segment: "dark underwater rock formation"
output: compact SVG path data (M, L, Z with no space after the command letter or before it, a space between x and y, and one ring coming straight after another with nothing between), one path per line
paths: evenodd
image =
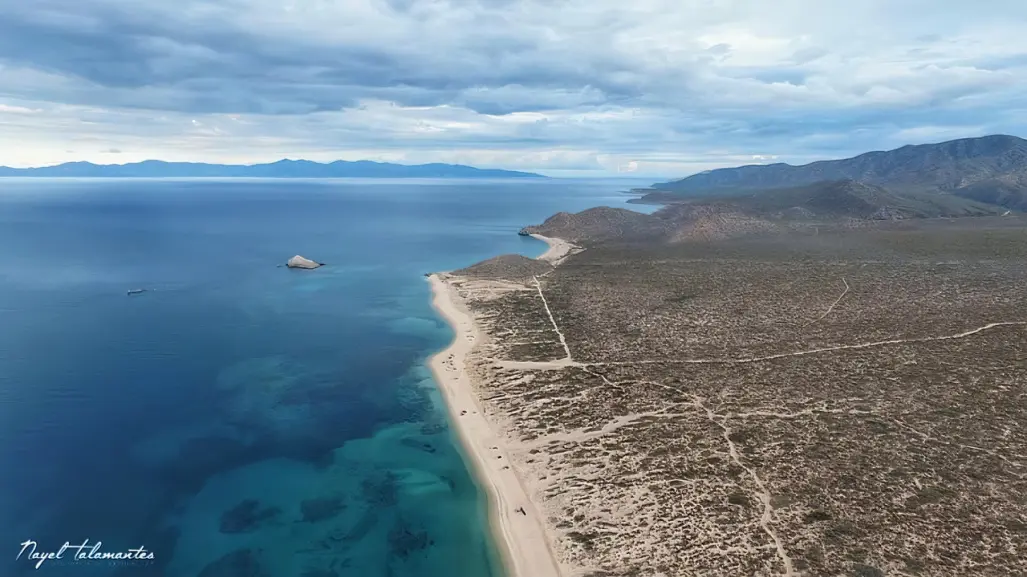
M261 509L259 501L252 499L247 499L222 514L220 521L220 532L225 533L242 533L251 532L259 528L262 523L279 515L282 511L277 507L272 507Z
M300 577L339 577L339 574L333 570L327 569L308 569L302 573Z
M378 506L394 506L398 501L398 494L399 490L398 483L399 477L390 471L386 471L384 475L375 475L374 477L363 480L361 484L362 495L366 501L370 504Z
M399 519L390 530L388 536L389 553L393 556L401 558L406 558L412 554L430 547L434 544L426 531L413 527L406 521Z
M436 448L429 443L428 443L409 438L403 438L400 442L402 445L419 450L429 453L436 453Z
M197 577L270 577L269 573L262 569L252 550L248 549L242 549L228 554L209 564L199 573Z
M301 502L300 507L303 522L315 523L336 517L340 513L345 509L345 505L342 499L337 497L324 497L320 498L308 499Z

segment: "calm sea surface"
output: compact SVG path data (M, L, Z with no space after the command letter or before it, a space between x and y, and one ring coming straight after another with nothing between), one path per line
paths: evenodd
M501 575L487 531L483 496L466 468L424 359L447 344L453 333L433 312L424 272L458 268L500 253L541 254L546 246L515 231L561 210L575 211L599 205L628 207L623 190L645 183L618 181L550 181L0 180L0 575L53 575L138 577L480 577ZM35 569L20 545L32 539L41 553L87 540L109 553L143 546L154 554L151 562L73 561L74 550ZM317 271L295 271L277 266L296 253L329 264Z

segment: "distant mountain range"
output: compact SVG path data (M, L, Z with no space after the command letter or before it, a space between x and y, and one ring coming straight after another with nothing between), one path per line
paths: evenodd
M1023 222L1014 212L1027 211L1027 140L1009 136L991 136L926 145L908 146L885 152L872 152L849 159L817 162L799 167L785 164L755 165L708 171L681 180L653 185L647 195L631 201L667 205L653 214L643 214L617 208L595 208L574 214L558 213L541 224L523 228L522 234L536 233L585 245L608 243L663 243L706 242L744 237L816 236L819 232L899 226L922 219L967 217L1010 216L1010 227Z
M782 218L844 218L886 220L913 218L980 216L1007 212L1005 207L943 192L927 192L916 190L896 191L856 180L844 179L832 181L820 181L807 185L776 188L719 190L701 193L686 193L663 191L651 193L633 202L679 205L731 206L749 213Z
M24 169L0 167L0 177L252 177L277 178L329 178L352 177L375 178L546 178L540 174L494 169L480 169L463 165L441 164L406 165L366 161L321 163L304 160L281 160L273 163L250 165L232 165L197 163L183 163L150 160L142 162L117 165L99 165L87 162L72 162L54 166Z
M740 199L744 197L762 198L779 210L788 202L800 207L835 212L897 210L909 216L943 216L979 214L1007 209L1027 211L1027 140L1008 135L995 135L931 144L906 146L890 151L869 152L849 159L816 162L800 166L784 164L754 165L708 171L679 180L653 185L654 192L641 199L650 202L668 202L711 197ZM848 205L844 206L824 206L831 198ZM819 203L818 207L806 207L805 203L812 200Z

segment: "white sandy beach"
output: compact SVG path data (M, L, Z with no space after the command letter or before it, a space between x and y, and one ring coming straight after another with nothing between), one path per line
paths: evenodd
M431 358L430 366L441 389L453 422L458 432L466 452L473 462L478 479L488 496L490 521L507 569L507 577L560 577L562 573L549 545L542 520L514 468L503 441L483 414L465 366L466 357L479 339L479 329L454 288L447 283L446 275L433 274L429 278L433 292L433 306L455 330L455 339L448 347ZM574 246L561 240L536 236L551 246L540 258L552 262L559 262Z
M562 239L547 237L537 234L531 234L530 236L536 239L548 243L548 250L536 259L549 262L554 265L558 264L576 248L574 245Z

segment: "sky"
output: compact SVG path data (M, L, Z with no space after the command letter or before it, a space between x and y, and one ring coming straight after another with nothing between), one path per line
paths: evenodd
M533 171L555 176L682 176L717 167L776 162L797 164L920 143L997 133L1027 136L1027 1L1015 0L519 0L0 0L0 166L41 166L76 160L115 164L151 159L249 164L294 157L320 161L363 159L411 164L439 162Z

